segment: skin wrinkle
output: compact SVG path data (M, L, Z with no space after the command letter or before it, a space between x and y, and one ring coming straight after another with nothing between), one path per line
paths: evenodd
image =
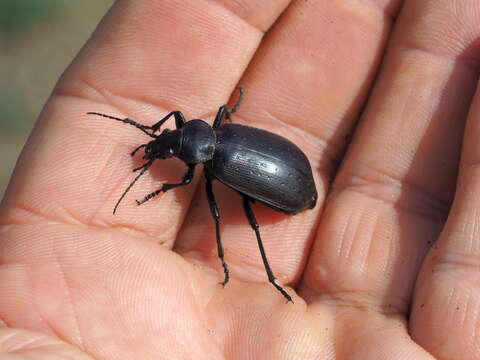
M173 105L163 101L161 103L158 101L152 102L145 99L136 98L118 93L116 93L108 88L98 89L83 79L83 83L87 85L91 89L102 96L102 101L99 100L81 93L72 93L61 87L54 95L59 98L70 98L90 101L95 104L99 104L99 109L106 105L115 109L119 117L127 117L132 119L139 118L135 116L130 116L126 106L122 105L127 101L135 102L138 106L133 106L141 108L145 105L153 107L160 113L168 113L167 109L173 108ZM156 121L152 120L149 124L153 124ZM148 116L147 118L147 122L144 123L148 125ZM117 102L116 98L120 99ZM95 106L91 107L95 109ZM144 122L143 118L141 122Z
M463 56L457 56L453 57L448 54L436 53L429 49L423 47L419 44L414 43L410 43L404 40L399 43L396 47L401 52L414 52L422 53L434 59L444 60L454 65L458 65L469 69L478 77L480 73L480 60L462 57Z
M61 262L59 259L58 254L54 251L55 259L57 262L58 268L62 279L64 284L64 288L66 289L67 297L69 300L68 304L70 309L69 308L69 312L73 314L74 326L75 328L73 337L75 340L75 344L79 347L84 351L87 350L85 346L84 341L80 327L79 317L75 307L71 290L70 286Z
M85 223L76 218L72 218L69 222L67 218L61 219L49 216L39 212L35 212L34 209L22 204L15 204L12 208L11 213L7 219L7 220L2 219L0 223L0 230L8 228L10 226L18 226L34 224L42 224L47 223L52 226L63 225L76 226L80 225L98 230L113 229L119 230L121 233L130 237L143 237L147 240L156 239L156 235L147 233L140 227L136 227L128 224L122 225L105 224L103 225L91 223ZM65 211L64 214L74 215L72 213ZM32 221L32 216L36 217L36 221ZM25 215L26 212L29 215Z
M435 259L435 267L436 271L440 270L449 271L453 269L459 272L463 272L464 271L468 273L472 271L477 272L480 268L480 254L472 254L465 252L461 253L457 253L450 251L447 256L440 257Z
M400 6L401 8L402 1L390 0L358 0L359 3L364 4L362 3L372 4L377 7L380 12L392 22L396 19Z
M394 178L385 172L377 172L381 169L377 169L369 168L381 175L377 176L371 175L368 179L360 174L361 173L344 175L349 179L340 182L336 181L333 185L332 192L339 193L346 190L355 192L373 199L379 200L387 204L391 204L399 209L415 215L420 215L430 221L444 223L449 207L449 205L430 194L413 183L409 183L404 180ZM418 205L410 205L406 198L414 200L420 198L423 209L419 209ZM383 191L375 191L375 187L383 186Z
M343 240L339 242L340 246L338 248L338 252L337 250L336 255L339 259L342 252L344 245L344 241L343 241L346 237L347 231L352 221L350 220L354 217L353 212L350 211L348 214L348 218L346 220L344 224L344 226L342 226L342 231L340 239L342 239Z
M50 333L55 335L59 339L65 340L61 335L61 333L56 329L55 325L47 319L39 308L36 315L39 319L40 323L46 327ZM34 292L33 275L36 273L30 265L22 263L18 263L21 267L25 269L26 278L30 279L29 280L29 290L28 294L30 298ZM36 308L38 307L38 303L35 301L31 301L30 305ZM5 324L7 328L11 328L12 326L2 319ZM15 263L8 263L2 260L2 265L9 264L7 265L12 265ZM59 265L54 267L56 268L61 269L61 265L57 260L57 265ZM24 345L20 346L24 348Z
M38 302L32 299L31 306L36 309L36 314L39 318L39 322L48 329L49 332L59 339L64 340L60 333L58 333L56 327L46 318L41 310L38 305ZM34 288L32 278L33 271L32 266L27 265L23 264L26 269L26 274L31 274L27 277L29 281L28 287L29 289L29 297L31 297L33 292L34 292Z
M370 311L376 314L387 315L394 315L405 316L407 306L409 302L408 299L403 299L399 297L393 298L387 303L384 302L380 303L374 299L380 295L369 290L352 289L326 293L322 293L319 298L323 304L332 306L334 308L343 308L346 310Z
M352 234L357 234L360 224L360 220L358 215L363 216L363 212L362 214L356 214L355 216L351 216L350 219L354 218L355 220L354 222L350 221L347 225L345 234L348 234L348 237L342 238L342 244L340 252L340 258L344 259L345 262L348 263L352 253L352 249L354 245L351 240Z
M37 348L36 344L41 343L44 341L45 336L43 335L38 335L35 337L29 338L25 338L23 342L14 341L16 342L16 346L8 346L9 350L9 353L14 353L18 350L20 350L24 348ZM22 335L18 333L20 332L12 332L8 337L4 338L2 338L2 342L3 344L7 343L17 337L19 337Z
M112 105L107 102L108 100L104 94L101 90L97 88L86 79L80 77L77 81L82 85L78 87L83 90L77 92L73 89L77 89L75 87L71 88L67 88L56 86L53 91L52 96L59 97L66 97L77 98L81 100L89 100L94 103Z
M227 7L226 4L225 4L218 0L210 0L211 2L216 4L218 6L227 11L238 19L244 22L254 29L258 31L261 35L262 36L269 30L270 26L264 29L260 28L259 25L252 23L249 19L242 16L237 13L237 12L233 11L231 7ZM234 0L232 1L238 4L239 4L239 0Z
M373 245L372 241L369 241L368 244L367 249L365 252L364 260L362 264L362 272L366 273L368 268L369 268L369 260L373 258L372 254L373 250L372 245ZM380 231L379 230L380 217L378 213L375 217L374 221L371 226L372 228L372 234L369 239L373 239L376 238L375 234ZM391 268L390 261L391 263L391 256L390 254L392 246L392 242L390 238L386 240L390 243L389 250L388 254L385 255L387 262L384 267L384 268L388 269Z

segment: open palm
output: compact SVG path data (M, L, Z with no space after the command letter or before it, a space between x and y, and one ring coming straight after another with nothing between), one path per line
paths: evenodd
M119 0L60 80L22 154L0 209L0 359L14 352L18 359L393 359L480 359L479 215L480 179L477 139L480 134L480 97L474 98L479 64L480 10L475 0L286 1L175 1ZM179 160L158 161L127 195L114 217L113 206L133 178L132 169L141 165L141 155L131 158L128 153L148 139L136 129L108 119L84 115L91 110L152 124L172 110L180 110L189 118L211 119L239 83L246 90L245 99L233 121L269 130L293 140L311 158L320 197L316 208L290 218L259 204L254 205L270 263L277 278L293 296L294 303L288 303L267 281L254 235L243 214L241 196L217 182L214 187L221 214L222 237L232 278L223 290L219 282L224 279L216 251L214 224L208 209L202 177L197 175L190 186L175 189L137 208L134 203L165 182L178 182L186 168Z

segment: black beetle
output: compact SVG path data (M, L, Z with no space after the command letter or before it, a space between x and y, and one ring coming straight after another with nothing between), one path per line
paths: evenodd
M180 186L188 185L194 177L194 169L197 164L203 163L206 177L206 191L210 209L215 221L218 252L224 271L224 281L220 284L225 285L229 280L229 274L220 237L220 215L212 188L212 181L217 179L242 195L244 211L251 227L255 232L265 269L269 280L282 294L288 301L292 301L291 297L277 282L268 262L259 231L259 227L250 204L257 200L278 211L292 215L308 208L314 208L317 198L317 193L310 164L304 153L292 142L276 134L253 127L229 123L225 124L221 123L238 109L243 97L243 89L239 88L240 94L236 104L230 110L225 104L219 108L212 126L200 119L186 121L181 111L173 111L152 126L143 125L128 118L123 119L96 112L88 112L87 114L101 116L135 126L154 140L139 146L131 153L132 157L139 149L144 148L144 164L132 171L141 171L124 192L114 207L114 213L123 198L133 185L151 166L156 159L165 159L176 156L187 165L188 169L181 182L173 184L166 183L159 189L149 194L136 204L140 205L161 193ZM165 129L158 135L154 134L171 116L175 118L176 130Z

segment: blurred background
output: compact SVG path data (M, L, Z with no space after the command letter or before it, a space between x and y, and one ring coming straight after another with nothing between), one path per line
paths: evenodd
M17 158L39 113L50 94L53 87L61 74L86 41L114 0L0 0L0 199L2 198Z

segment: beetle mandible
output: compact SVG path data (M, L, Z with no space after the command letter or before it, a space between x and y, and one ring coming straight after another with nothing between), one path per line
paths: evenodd
M239 87L239 98L231 110L225 104L219 108L212 126L200 119L186 120L181 111L172 111L152 126L146 126L128 118L123 119L97 112L88 112L89 115L97 115L132 125L154 139L139 146L131 153L132 156L143 147L145 164L133 170L140 172L126 189L117 202L112 213L115 213L122 199L140 177L151 167L155 160L177 157L187 165L187 170L180 183L166 183L159 189L147 195L141 200L136 200L139 206L159 194L180 186L188 185L193 178L195 166L200 163L204 164L204 173L206 180L206 193L211 213L215 221L217 248L224 272L223 287L229 280L229 270L224 258L224 253L220 233L220 214L212 188L212 181L217 180L238 192L243 198L243 206L246 217L255 234L269 282L291 303L292 298L277 281L270 267L261 238L258 224L251 206L254 201L258 201L282 213L293 215L303 210L315 208L317 198L317 193L310 164L305 154L292 142L276 134L253 127L230 123L224 123L225 119L231 120L231 115L238 110L243 98L243 89ZM159 134L155 134L167 120L173 116L175 120L176 130L165 129Z

